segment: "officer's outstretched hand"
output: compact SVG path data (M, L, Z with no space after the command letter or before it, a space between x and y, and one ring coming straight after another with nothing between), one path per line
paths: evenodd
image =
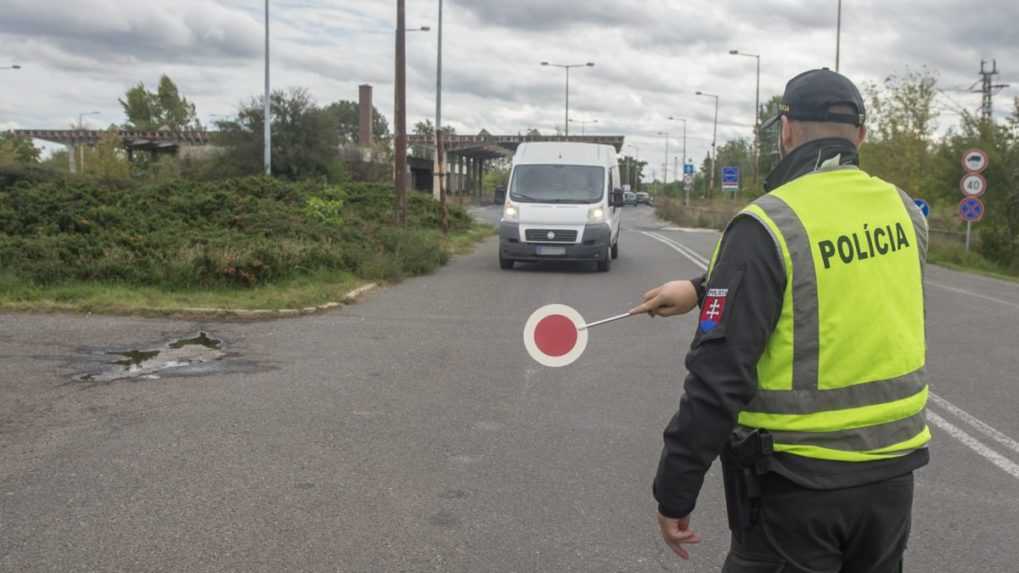
M672 519L658 514L658 521L662 536L667 545L681 558L685 560L689 560L689 554L684 545L700 543L701 539L700 536L690 528L690 515L680 519Z
M698 302L697 292L692 282L688 280L670 282L646 292L642 297L643 303L631 310L629 314L641 314L646 313L652 316L668 317L686 314L696 307Z

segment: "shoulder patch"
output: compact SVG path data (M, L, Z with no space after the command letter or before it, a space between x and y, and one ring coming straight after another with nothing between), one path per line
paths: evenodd
M712 288L707 291L702 307L699 323L699 328L702 333L707 333L717 328L720 324L723 318L729 289L725 288Z

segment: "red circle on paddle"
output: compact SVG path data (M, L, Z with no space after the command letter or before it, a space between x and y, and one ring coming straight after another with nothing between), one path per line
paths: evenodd
M552 314L540 320L535 328L534 335L535 343L540 351L551 357L560 357L566 355L575 347L578 337L577 327L571 319L559 314Z

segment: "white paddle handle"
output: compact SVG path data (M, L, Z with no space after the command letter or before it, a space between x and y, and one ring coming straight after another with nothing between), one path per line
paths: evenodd
M587 324L581 326L576 330L580 331L587 330L594 327L606 324L634 316L635 315L628 313L623 314L612 317Z

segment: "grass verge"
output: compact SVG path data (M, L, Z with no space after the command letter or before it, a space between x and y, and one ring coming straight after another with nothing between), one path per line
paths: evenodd
M345 271L321 271L251 288L240 288L227 286L199 288L169 288L153 286L141 286L109 281L71 281L41 286L9 274L0 276L0 311L27 312L88 312L100 314L135 314L159 316L185 313L196 314L192 309L259 310L300 309L343 300L347 293L371 281ZM494 228L488 225L475 224L467 230L453 233L441 244L448 255L469 254L480 241L494 234Z

